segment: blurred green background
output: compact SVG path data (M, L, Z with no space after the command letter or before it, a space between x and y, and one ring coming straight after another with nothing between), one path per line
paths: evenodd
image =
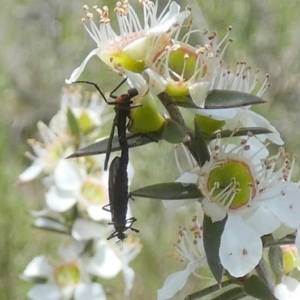
M28 138L37 137L36 124L39 119L47 123L59 108L61 90L65 80L95 46L79 21L84 15L82 8L84 2L77 0L35 0L12 1L4 0L1 6L0 27L1 54L0 59L0 82L1 98L0 121L0 225L0 299L27 299L26 294L32 285L17 278L32 258L37 255L55 253L57 248L63 237L57 234L45 233L31 227L31 219L28 213L28 209L41 209L44 205L44 194L40 184L34 183L16 188L15 183L19 175L31 162L24 157L24 151L31 151L26 142ZM254 109L269 118L282 134L288 152L298 154L299 145L300 111L299 101L300 87L300 32L300 1L264 0L243 1L239 0L203 0L198 1L210 30L217 30L221 38L230 24L234 27L231 36L234 40L227 50L225 60L233 65L238 61L247 61L254 70L259 67L261 80L266 73L270 74L271 86L263 96L270 102ZM143 245L142 253L132 264L136 271L136 281L129 299L146 299L155 299L157 290L170 273L183 268L180 264L171 260L168 256L176 239L178 220L174 221L175 213L166 213L159 202L142 199L134 202L134 214L138 220L139 236ZM170 146L151 145L148 149L150 157L138 149L132 152L137 175L133 183L134 187L162 181L173 180L176 176L173 169L168 168L174 156L170 154ZM107 72L106 66L95 57L89 63L82 77L99 83L108 93L119 81L119 76ZM117 279L106 283L111 287L108 299L124 299L122 292L123 279L121 275ZM176 299L182 299L184 295L197 291L197 281L193 280ZM96 4L113 6L115 1L86 2L90 6ZM200 24L201 10L193 10L194 22ZM158 1L162 5L167 1ZM134 5L136 0L129 1Z

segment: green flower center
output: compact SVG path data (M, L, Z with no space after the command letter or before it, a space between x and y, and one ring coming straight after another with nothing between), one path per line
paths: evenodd
M118 52L120 53L116 53L111 56L111 60L116 64L118 64L123 68L127 70L131 71L135 73L140 73L144 70L145 66L145 62L143 61L133 59L133 58L126 53L122 52Z
M196 54L192 51L186 48L178 48L180 49L170 51L170 54L168 64L169 62L169 68L175 73L179 75L186 81L190 79L195 73L195 69L197 65L197 58ZM203 77L206 72L206 68L204 65L202 72ZM176 80L176 77L174 76L173 80Z
M81 130L84 134L87 134L95 128L95 125L93 121L90 117L87 111L83 110L81 113L79 118L78 119L78 124Z
M170 50L168 60L169 73L171 77L174 82L168 84L166 88L166 93L174 97L180 97L189 95L189 85L193 82L188 82L194 77L196 77L198 81L201 78L206 74L207 70L207 66L199 58L194 49L190 49L185 47L181 47L174 50Z
M101 205L104 203L105 199L104 187L103 187L98 184L94 182L88 181L87 181L83 184L81 192L82 195L89 203L97 205Z
M208 178L207 183L207 188L210 192L214 200L230 209L234 210L248 204L251 199L255 196L255 181L250 170L248 165L245 162L232 159L217 162L218 166L211 171Z
M62 265L55 269L54 274L54 278L56 282L59 286L64 287L71 286L78 283L80 280L80 272L79 267L77 264L73 263L68 263L70 264L66 264Z

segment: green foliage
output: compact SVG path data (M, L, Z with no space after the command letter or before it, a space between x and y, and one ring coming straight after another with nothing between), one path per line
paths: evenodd
M194 199L198 199L202 197L202 195L198 188L196 184L187 184L179 182L171 182L169 183L164 183L147 186L133 191L132 190L130 194L133 196L143 197L157 199L175 200Z

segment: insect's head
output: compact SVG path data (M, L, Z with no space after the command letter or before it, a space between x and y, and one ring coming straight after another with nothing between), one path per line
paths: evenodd
M117 236L119 239L118 243L119 242L122 241L122 243L124 239L127 238L127 234L122 233L124 232L119 232Z

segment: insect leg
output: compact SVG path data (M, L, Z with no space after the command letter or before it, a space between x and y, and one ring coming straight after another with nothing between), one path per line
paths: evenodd
M123 79L120 83L121 84L117 84L119 85L110 93L110 97L114 99L115 99L119 96L115 96L114 94L127 80L127 78Z
M112 127L110 135L108 142L108 145L106 151L106 155L104 165L104 170L106 171L108 167L108 163L112 147L112 143L114 135L115 128L116 124L116 115L115 118L114 118Z
M124 231L128 229L130 229L135 232L139 232L140 231L136 229L132 227L132 226L135 221L137 221L137 219L133 217L131 218L130 218L126 220L126 224L130 223L129 224L129 225L126 226L123 231Z
M110 105L115 105L115 101L108 101L105 96L103 92L101 90L97 84L89 81L76 81L72 83L84 83L89 84L94 86L100 94L106 103Z
M111 212L110 204L108 204L102 207L102 208L104 211ZM109 208L108 209L108 207L109 207Z

